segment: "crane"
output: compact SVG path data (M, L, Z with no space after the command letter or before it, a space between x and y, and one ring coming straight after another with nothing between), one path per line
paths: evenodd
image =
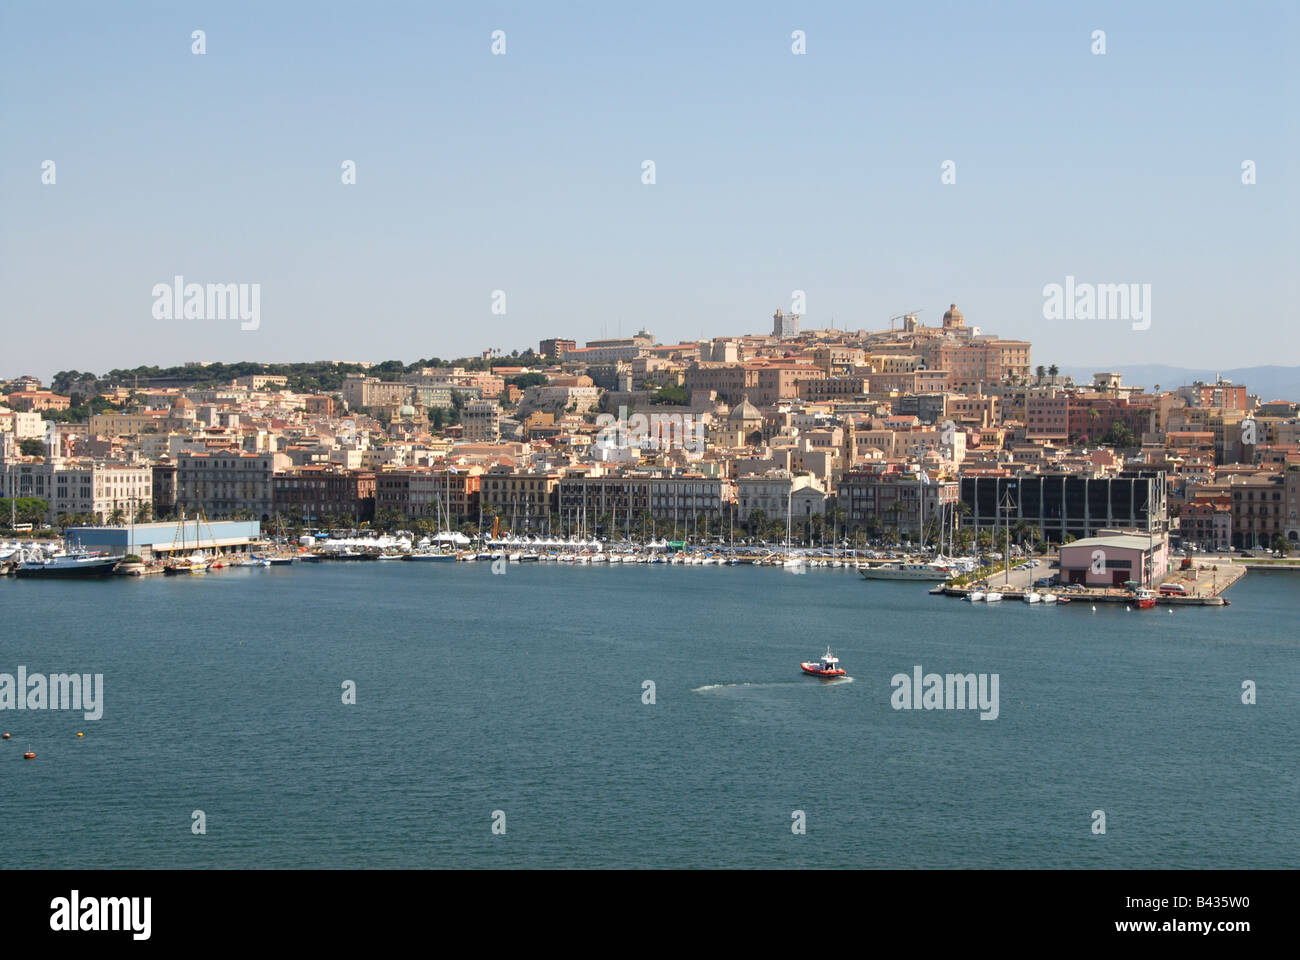
M890 332L894 331L894 323L895 321L904 319L910 316L916 316L923 311L918 309L909 311L904 314L889 318Z

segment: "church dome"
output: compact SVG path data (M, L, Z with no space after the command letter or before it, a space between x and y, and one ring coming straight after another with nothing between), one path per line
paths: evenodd
M945 328L952 327L960 327L964 325L964 318L962 312L959 310L954 302L943 316L943 325Z
M762 415L760 410L748 401L747 396L732 410L729 416L729 422L741 422L762 419Z

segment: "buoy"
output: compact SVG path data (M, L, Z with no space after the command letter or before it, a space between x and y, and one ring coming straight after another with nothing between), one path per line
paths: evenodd
M36 755L32 752L28 752L24 753L24 759L34 759Z
M11 734L7 732L2 735L0 735L0 739L4 739L7 740L11 738Z
M84 733L79 731L76 735L79 738L84 736Z

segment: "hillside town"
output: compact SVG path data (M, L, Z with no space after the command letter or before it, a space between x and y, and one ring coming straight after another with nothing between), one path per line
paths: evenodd
M584 343L555 336L505 356L496 350L454 361L199 364L98 374L63 371L49 385L27 375L0 385L0 525L25 530L174 523L181 515L211 522L256 522L261 532L352 530L532 537L582 535L689 543L740 537L840 545L949 543L956 552L1011 539L1032 552L1108 534L1140 535L1189 550L1286 552L1300 544L1300 417L1296 400L1251 396L1248 385L1221 380L1147 389L1104 371L1081 384L1031 359L1031 343L984 333L953 304L935 326L905 314L877 330L802 330L799 316L776 310L768 332L662 345L650 332Z

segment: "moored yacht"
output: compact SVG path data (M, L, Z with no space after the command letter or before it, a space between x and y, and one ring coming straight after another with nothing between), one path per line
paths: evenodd
M860 568L859 573L864 580L900 580L932 582L942 582L952 578L952 571L949 567L938 564L900 561Z
M92 578L111 575L121 558L114 556L105 556L78 551L58 556L46 557L37 555L25 556L17 567L16 575L21 578L45 577L50 578Z

